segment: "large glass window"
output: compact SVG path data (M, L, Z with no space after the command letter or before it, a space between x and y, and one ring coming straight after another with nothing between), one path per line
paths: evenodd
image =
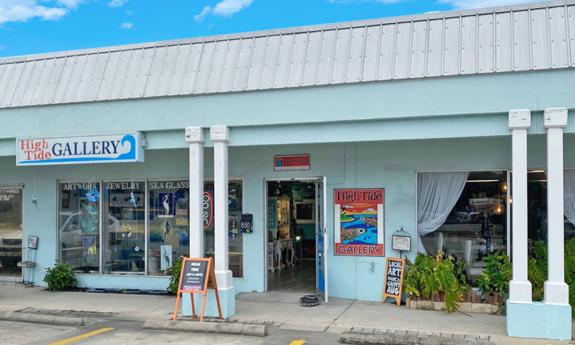
M59 239L61 252L60 257L60 261L73 266L79 271L86 272L98 272L99 268L99 258L100 246L99 242L100 204L100 183L86 182L84 183L60 183L59 225Z
M104 182L69 182L60 184L59 199L59 223L60 257L62 262L73 265L78 272L165 275L178 256L189 256L189 180L160 180L158 181ZM243 277L243 250L242 235L239 228L242 214L242 181L229 181L229 221L228 225L229 247L229 265L234 277ZM205 248L207 256L214 256L214 237L213 204L214 190L213 181L204 184L204 222ZM2 229L2 221L0 217L0 233Z
M7 188L5 189L0 189L0 274L5 275L19 275L21 271L17 264L22 258L22 193L20 188Z
M163 275L168 274L168 270L179 256L189 256L189 181L148 181L149 229L148 270L151 275Z
M243 277L243 237L239 227L241 219L243 207L242 202L242 181L230 181L228 189L228 230L229 260L228 265L234 277ZM204 237L206 256L214 256L214 226L213 222L205 221L205 230ZM204 193L209 194L213 201L214 190L214 186L213 182L207 182L204 186ZM206 214L211 213L208 210Z
M547 178L544 170L532 170L528 172L528 236L531 244L536 241L547 241L548 226L547 221ZM564 232L565 240L575 236L575 226L566 218L564 218ZM573 198L566 193L566 207L572 202ZM567 179L572 175L566 173L565 178L565 183L568 183Z
M130 182L106 182L104 186L105 198L103 240L103 269L104 273L116 272L121 273L144 273L145 265L144 261L145 255L145 183L140 181Z
M507 198L508 190L507 171L497 172L470 172L462 192L446 220L437 230L430 233L422 238L427 253L434 253L438 250L443 250L446 254L465 259L469 275L475 276L481 273L483 266L483 257L496 250L506 250L507 244Z

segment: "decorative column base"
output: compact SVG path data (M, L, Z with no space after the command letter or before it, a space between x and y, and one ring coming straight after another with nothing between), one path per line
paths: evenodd
M565 282L560 282L546 281L544 284L544 303L548 304L565 305L569 305L569 287Z
M555 339L560 340L571 340L572 332L571 307L568 305L545 304L540 302L526 303L514 303L507 301L506 307L507 317L507 336L527 338Z
M510 301L513 303L532 303L532 284L528 281L521 281L511 280L509 290L510 288Z
M218 286L219 289L227 289L231 287L233 287L233 281L232 274L231 270L223 271L217 271L216 269L215 273Z

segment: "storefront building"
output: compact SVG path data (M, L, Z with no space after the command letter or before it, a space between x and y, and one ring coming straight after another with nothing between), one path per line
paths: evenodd
M213 256L225 316L234 315L236 293L282 289L305 292L319 290L328 301L329 297L381 301L386 257L400 257L391 247L392 235L403 229L411 237L411 250L403 254L412 259L418 251L431 252L441 249L465 259L470 277L481 273L483 256L497 250L506 250L515 262L508 311L509 335L563 338L571 334L571 312L563 271L563 239L574 235L575 137L575 1L560 2L386 19L10 58L0 60L0 225L2 274L19 275L13 263L24 258L38 263L28 279L40 286L46 269L58 261L74 265L83 288L166 290L169 269L178 256ZM550 270L543 303L532 302L526 267L528 243L539 238L548 241ZM295 270L291 282L280 277L284 270ZM29 248L29 236L37 236L37 249Z

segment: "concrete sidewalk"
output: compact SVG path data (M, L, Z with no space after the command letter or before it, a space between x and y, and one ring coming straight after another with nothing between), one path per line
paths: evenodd
M416 332L466 334L489 336L495 344L523 344L527 345L570 344L568 342L511 338L505 335L505 317L492 315L456 313L450 314L434 311L413 310L389 304L353 301L333 298L328 304L307 308L299 306L298 301L301 294L272 292L274 293L242 293L237 296L236 316L230 320L241 322L264 322L279 329L337 333L353 331L391 330ZM16 311L28 308L51 310L69 310L99 313L106 313L106 317L111 319L140 321L151 320L169 320L176 297L169 296L110 294L79 292L50 292L42 288L29 288L16 286L12 283L0 283L0 311Z

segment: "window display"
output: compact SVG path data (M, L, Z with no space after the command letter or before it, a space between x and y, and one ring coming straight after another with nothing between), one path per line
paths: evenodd
M18 188L8 188L4 189L0 189L0 275L20 275L21 271L17 264L22 258L22 191Z
M548 226L547 221L547 178L544 170L530 170L528 173L528 236L531 245L536 241L547 241ZM565 171L564 181L565 187L565 215L573 208L574 198L573 194L569 193L572 180L575 175L573 170L569 169ZM564 220L564 232L565 240L575 236L575 227L566 217Z
M169 269L179 256L189 256L189 181L181 180L183 181L152 181L148 182L148 194L149 220L148 225L149 233L148 237L149 241L148 254L148 272L152 275L167 275Z
M242 181L230 181L228 188L228 224L229 268L232 272L234 277L243 277L243 237L240 228L240 224L242 213ZM206 256L214 256L214 225L212 221L205 228L204 239ZM204 192L213 195L214 191L214 186L213 182L207 182L204 186Z
M448 255L452 255L464 259L467 266L468 274L475 276L481 273L483 266L483 257L495 251L507 249L507 206L508 184L506 171L498 171L494 172L469 172L465 184L456 204L451 210L444 223L436 230L422 237L423 243L427 252L431 254L441 249Z
M116 272L121 273L144 273L145 235L145 183L140 181L134 182L105 182L104 187L105 196L104 215L105 222L102 234L103 238L103 269L104 273Z
M72 182L60 183L59 202L59 225L60 261L74 266L79 273L105 273L166 275L174 262L181 256L189 256L189 181L185 180L107 182ZM240 228L242 213L242 181L230 181L229 189L229 266L235 277L241 277L243 273L243 246ZM204 185L204 228L206 256L214 256L213 182L209 182ZM2 229L2 219L0 219L0 232Z
M80 183L60 183L59 231L60 253L60 261L73 266L79 271L87 273L96 273L99 269L99 258L100 246L99 242L100 216L100 184L92 182L84 182Z

